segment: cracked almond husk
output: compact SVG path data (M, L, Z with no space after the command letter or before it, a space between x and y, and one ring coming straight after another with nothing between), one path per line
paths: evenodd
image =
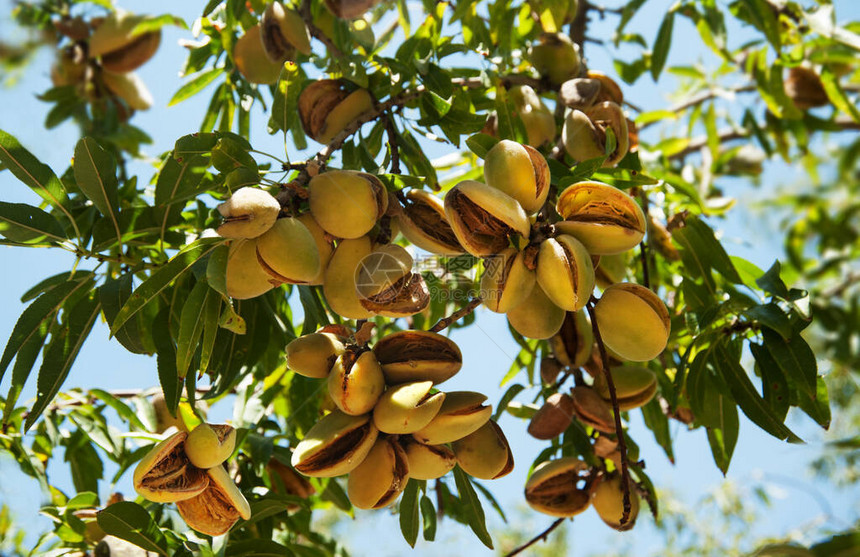
M279 2L271 2L267 7L261 19L261 39L264 50L269 59L275 63L282 63L290 59L294 59L296 51L306 55L311 54L310 36L306 26L300 15L293 10L288 10Z
M359 416L351 416L336 409L318 421L307 433L300 443L296 446L291 459L291 464L299 472L310 477L333 477L348 473L362 462L377 439L379 432L373 424L369 413Z
M439 412L446 397L445 393L440 392L434 393L430 392L433 386L431 381L406 383L388 388L378 401L373 410L373 421L376 427L382 432L390 434L411 434L427 426Z
M478 257L485 257L499 253L509 246L514 237L527 240L530 234L530 223L522 206L513 198L497 189L476 181L467 180L459 183L446 194L444 201L446 216L459 242L467 252Z
M149 60L157 52L161 39L161 30L152 31L134 35L133 31L137 25L144 21L146 17L118 10L103 19L93 33L89 40L89 57L101 57L101 64L104 69L110 72L120 74L131 72Z
M207 488L209 481L206 471L193 465L186 454L184 444L188 434L184 432L177 432L159 443L140 461L134 471L133 482L136 491L147 500L163 503L179 501L197 496Z
M565 311L578 311L585 307L594 288L594 272L591 258L585 246L571 235L561 234L554 238L549 238L541 242L536 274L537 282L550 300Z
M492 406L483 404L487 397L481 393L466 391L454 391L445 393L445 399L437 414L428 425L412 434L415 439L423 443L433 445L448 443L462 438L477 430L488 421L492 413Z
M422 190L412 189L406 194L402 213L397 216L401 232L410 243L426 251L440 255L455 256L465 253L447 219L442 201L437 197Z
M228 199L217 206L218 211L225 221L217 228L218 234L225 238L246 239L259 237L268 231L276 222L281 209L277 200L267 192L261 189L253 187L244 187L235 191Z
M385 507L395 502L397 498L405 488L410 476L407 455L394 436L381 436L376 442L362 463L350 472L347 484L347 494L352 504L356 507L363 509L377 509Z
M568 154L579 162L605 156L607 141L607 130L611 129L615 139L615 148L608 156L602 166L607 167L612 167L622 160L629 150L629 132L627 128L627 120L620 106L610 101L606 101L595 105L583 111L575 109L566 117L562 133L563 143Z
M573 457L564 457L559 459L543 462L536 468L528 480L525 487L525 497L528 504L534 509L545 514L558 517L572 517L586 510L590 504L590 496L588 490L577 486L586 479L588 469L587 464L581 460Z
M180 515L191 528L199 532L213 536L218 536L227 532L241 518L247 520L251 517L250 505L231 477L223 466L217 466L208 470L209 484L206 490L193 498L177 502L177 509Z
M646 229L646 221L642 209L632 197L620 189L603 183L592 181L585 181L571 185L560 193L556 208L563 220L554 225L561 232L576 237L592 255L611 255L621 253L635 247L644 237Z
M506 248L500 254L483 259L483 271L480 281L480 290L483 303L490 310L497 313L506 313L526 300L534 287L536 282L536 273L526 267L524 253L511 248Z
M324 79L312 82L300 94L298 100L298 108L301 124L306 134L322 144L328 144L334 137L363 116L374 110L374 101L367 89L358 89L351 92L345 89L345 81Z
M377 341L373 348L381 365L387 384L391 385L429 380L436 384L441 383L455 375L462 367L462 354L458 346L446 336L427 331L413 330L406 330L390 334Z
M381 368L372 350L359 353L356 349L348 348L345 352L338 357L328 376L327 383L329 395L339 409L347 414L357 416L371 412L385 389L384 377Z
M528 214L534 214L542 208L550 190L550 172L546 161L542 155L532 147L508 140L502 140L491 148L486 155L483 170L486 184L503 192L516 200Z
M601 85L599 81L595 79L583 78L574 78L564 82L561 86L559 92L559 99L567 107L578 110L583 111L591 107L596 103L601 91Z
M786 94L794 103L799 108L803 110L826 105L830 102L826 92L818 75L814 70L806 67L799 66L790 69L787 77L784 83L784 87Z
M593 329L586 310L580 310L576 312L567 312L559 332L548 341L553 354L563 366L580 367L586 363L591 354L594 342Z

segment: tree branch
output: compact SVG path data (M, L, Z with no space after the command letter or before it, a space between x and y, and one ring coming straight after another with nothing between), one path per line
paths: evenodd
M726 88L714 88L703 91L686 100L671 106L665 110L674 114L678 114L688 109L712 99L732 94L747 92L753 92L757 90L756 84L745 84L743 85ZM650 121L638 127L640 131L657 123L659 121Z
M473 312L482 301L482 297L478 296L472 298L467 305L448 316L441 319L432 327L428 330L431 332L437 333L451 325L453 323Z
M504 556L507 557L511 557L522 552L539 541L545 541L550 533L558 527L564 522L565 518L558 518L547 528L542 532L524 544L516 548Z
M623 431L617 394L613 378L610 372L607 352L600 333L594 309L595 298L593 296L586 306L592 325L593 333L600 352L603 375L607 383L614 416L616 434L618 441L619 456L621 463L621 475L623 502L623 512L618 525L622 526L628 522L632 510L630 492L630 475L628 467L628 461L626 442Z
M302 18L310 34L319 40L324 44L330 55L334 58L343 58L344 54L340 50L327 35L320 30L315 24L310 9L310 0L303 0L299 7L299 14Z

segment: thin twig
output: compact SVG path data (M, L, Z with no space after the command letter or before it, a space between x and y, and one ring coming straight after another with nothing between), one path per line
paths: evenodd
M396 128L394 122L393 115L389 112L386 116L385 127L388 139L387 142L391 156L390 163L390 170L392 174L400 174L400 154L397 139Z
M520 553L540 541L545 541L550 533L558 527L564 522L565 518L557 518L548 528L524 544L516 548L504 556L507 557L511 557Z
M666 109L667 111L677 115L688 109L703 103L708 100L732 94L750 92L758 90L755 84L746 84L737 86L725 88L714 88L703 91L689 98ZM640 131L658 122L659 120L647 122L639 126Z
M647 288L651 288L650 284L649 261L647 244L644 237L640 244L640 254L643 277L643 285ZM649 202L646 192L640 188L639 191L639 197L641 201L643 213L646 215L646 222L649 209Z
M603 375L607 383L614 415L616 435L621 464L621 473L623 512L618 524L622 526L628 522L631 513L630 478L627 459L627 447L622 427L618 399L614 381L610 372L608 356L599 329L594 309L595 300L593 296L586 306L592 325L593 333L598 346L601 357Z
M441 319L432 327L428 330L431 332L437 333L451 325L453 323L473 312L482 302L482 298L479 296L471 299L467 305L448 316Z

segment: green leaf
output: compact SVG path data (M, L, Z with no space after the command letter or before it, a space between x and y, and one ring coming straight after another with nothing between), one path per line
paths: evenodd
M297 101L301 88L302 75L299 65L290 61L286 61L275 90L272 105L272 113L269 123L270 134L280 129L285 133L290 130L297 118Z
M657 81L665 65L667 59L672 37L675 13L675 10L670 10L664 17L658 31L652 51L651 62L651 74L654 81Z
M499 142L499 139L483 133L479 133L473 135L466 139L466 146L479 157L483 159L489 150Z
M92 389L88 392L93 396L105 403L105 405L113 409L121 419L127 420L130 425L142 431L147 431L148 429L144 423L140 419L135 411L113 395L108 392L101 389Z
M740 18L750 23L763 32L769 42L775 51L779 52L781 48L781 38L778 21L773 8L767 0L744 0L734 2L731 6L732 11Z
M52 402L66 378L80 350L87 338L101 310L100 305L95 296L88 296L79 301L70 309L66 323L53 331L40 368L37 383L37 397L25 421L24 429L28 431L51 401Z
M817 363L813 351L799 333L796 333L787 340L769 328L763 328L762 333L764 341L764 345L785 375L792 383L805 392L807 396L815 396L817 381Z
M496 410L492 418L493 420L497 421L501 415L507 408L510 402L521 392L526 388L520 384L513 384L505 392L497 405Z
M270 539L247 539L245 540L230 542L227 546L224 555L228 557L252 556L257 557L282 557L288 555L297 555L289 550L289 548Z
M108 279L98 289L103 312L106 320L109 325L113 323L122 306L126 303L132 293L133 273L126 273L115 279ZM126 349L133 353L140 354L148 354L149 350L142 340L145 333L141 329L139 319L131 319L115 333L115 337Z
M19 143L15 137L0 129L0 160L5 168L9 169L21 182L28 186L49 203L63 212L70 221L74 222L65 190L61 182L50 168L41 162Z
M660 405L660 401L656 399L652 399L649 403L642 407L643 418L646 425L653 433L656 441L661 446L670 462L674 462L674 455L671 434L669 428L669 422L667 417Z
M790 406L791 394L788 379L770 353L763 345L749 341L748 346L756 362L757 367L762 379L764 401L771 407L775 416L784 421Z
M155 272L134 291L128 300L118 313L111 326L111 335L115 335L118 330L132 317L157 296L175 280L189 270L193 264L214 250L224 239L218 238L199 239L186 247L172 258L169 262Z
M330 324L328 317L318 295L318 289L314 287L303 285L298 286L300 299L304 313L304 321L302 330L302 334L307 334L314 331L321 326Z
M121 501L113 504L98 512L97 521L100 527L108 534L123 539L148 551L152 551L164 555L168 555L166 538L148 512L138 504L128 501Z
M226 286L226 269L229 256L229 247L223 244L218 246L212 251L207 264L206 274L206 278L211 288L222 294L225 298L229 297Z
M778 333L784 339L789 339L793 334L793 329L789 317L778 304L771 302L771 303L756 305L745 310L742 314L751 320L765 327Z
M590 179L594 173L602 167L608 157L603 156L592 159L589 159L581 162L574 167L569 175L561 179L558 187L563 188L581 181Z
M24 310L18 319L11 333L0 362L0 379L1 381L7 368L21 347L33 337L39 335L43 325L47 324L71 296L83 288L90 285L90 275L86 275L86 280L71 280L63 283L45 292Z
M50 214L38 208L22 203L12 203L0 202L0 234L13 241L21 243L42 242L47 239L59 242L66 240L65 232L59 222Z
M737 403L746 416L760 427L778 439L794 442L802 442L774 413L770 407L756 390L749 377L736 358L731 355L725 345L725 340L715 346L713 361L714 365L721 375Z
M822 70L821 75L821 80L828 97L837 109L851 117L854 122L860 123L860 110L853 104L840 84L839 79L834 73L825 66Z
M118 201L118 183L116 175L116 164L113 157L106 151L102 149L94 139L85 136L75 145L74 172L76 184L81 190L93 203L102 215L110 218L114 225L118 236L121 236L117 219Z
M494 549L492 538L487 530L484 511L470 480L458 465L454 470L454 476L459 496L465 506L464 511L468 519L469 526L484 545L490 549Z
M7 423L23 388L41 351L49 329L47 322L42 322L37 330L23 344L18 350L12 372L10 388L6 396L5 405L3 412L3 423Z
M731 461L734 449L737 443L739 428L739 424L737 408L733 402L723 398L720 405L721 409L721 419L722 427L718 428L707 428L707 436L714 460L717 466L725 476Z
M249 168L253 170L257 170L257 164L244 145L231 137L221 137L211 151L212 155L211 161L213 166L221 172L225 174L241 167Z
M436 515L436 510L431 499L424 495L422 495L420 501L420 505L423 527L423 538L427 541L434 541L437 526Z
M215 68L202 72L198 74L192 79L180 87L172 97L167 106L169 107L177 104L197 94L224 73L224 68Z
M410 479L402 495L399 507L399 522L402 535L409 545L414 548L417 539L419 527L419 506L418 502L419 484L418 480Z
M175 26L184 29L189 29L183 18L169 14L163 14L158 16L150 16L145 18L132 29L131 36L137 36L145 33L159 30L166 26Z
M673 232L673 238L682 248L685 256L695 263L691 270L695 269L709 284L713 284L710 275L710 269L714 269L732 283L741 284L742 280L733 265L731 260L709 226L698 218L688 218L685 226ZM686 268L688 259L685 259Z
M777 259L767 272L755 281L757 285L765 291L786 300L789 296L789 292L787 287L780 277L781 264Z
M204 374L208 369L209 365L215 346L219 326L218 324L221 311L222 297L218 296L210 289L207 294L202 317L204 325L203 338L201 344L201 355L198 375Z
M179 332L176 349L176 362L177 372L180 380L185 377L203 331L204 322L203 317L207 298L211 290L205 281L198 281L193 288L182 307Z
M814 395L809 397L804 396L803 393L798 393L796 405L805 413L814 420L824 429L828 429L831 421L831 414L829 402L829 396L827 384L822 377L817 377L816 391Z
M164 306L154 320L152 333L157 355L157 368L159 379L166 405L171 415L175 416L178 407L181 394L181 385L176 366L176 349L170 331L170 307Z

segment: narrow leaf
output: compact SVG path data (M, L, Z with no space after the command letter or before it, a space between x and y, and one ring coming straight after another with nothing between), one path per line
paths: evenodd
M36 242L42 242L46 239L58 242L62 242L66 237L64 230L58 221L50 214L36 207L22 203L12 203L0 202L0 234L12 241L21 243Z
M485 516L482 506L468 476L467 476L458 465L454 470L455 483L457 487L459 496L465 506L464 510L467 514L469 525L481 542L490 549L494 549L493 542L491 537L486 527Z
M664 17L657 34L652 52L651 61L651 74L654 80L657 81L666 63L671 42L674 22L675 12L671 9Z
M102 401L107 406L113 409L121 419L128 421L130 425L135 427L142 431L147 431L148 429L145 424L141 421L136 412L119 399L108 392L101 389L92 389L88 392L93 396Z
M97 519L98 524L106 533L127 541L143 549L164 555L168 555L166 538L148 512L142 506L130 501L121 501L113 504L98 512Z
M219 238L207 238L198 240L187 246L139 286L120 310L111 326L111 334L113 335L132 317L176 279L190 269L192 265L215 249L224 240Z
M101 309L95 296L82 298L71 310L66 323L53 333L40 368L37 383L37 398L27 417L24 427L26 431L33 425L44 410L53 400L66 378L80 350L87 338Z
M195 285L182 307L179 332L176 350L176 365L179 378L184 379L203 331L203 318L205 302L210 289L205 281L198 281Z
M821 80L828 97L837 109L850 116L854 122L860 123L860 110L853 104L840 84L837 76L831 71L825 67L821 73Z
M765 346L772 357L786 376L791 381L808 396L814 396L816 391L817 373L817 363L813 351L802 337L796 333L787 340L766 326L762 331Z
M169 320L170 307L164 307L158 314L153 323L153 340L155 344L157 355L157 368L159 379L166 405L170 413L175 416L179 403L181 392L181 385L176 366L176 349L170 333Z
M54 314L63 306L67 299L82 288L90 284L89 280L80 281L73 280L61 284L41 295L22 312L11 333L2 357L0 361L0 380L2 380L5 371L23 344L33 337L39 334L44 324L53 318Z
M209 288L207 294L202 318L204 325L203 338L201 344L201 355L198 375L202 375L207 371L214 349L219 327L218 324L221 311L222 299L218 294Z
M427 541L434 541L437 526L436 519L436 510L431 499L424 495L421 496L420 504L423 526L423 538Z
M110 218L117 233L117 237L121 236L117 218L118 202L118 183L116 175L116 165L112 156L98 145L94 139L85 136L78 143L75 149L74 170L75 179L77 185L103 215Z
M62 184L53 171L39 160L19 143L15 137L0 129L0 162L20 180L53 206L63 211L71 222L73 219L69 211L69 202Z
M98 290L103 312L106 320L109 325L113 323L120 310L132 294L132 273L126 273L115 279L108 279ZM146 346L142 341L144 334L137 319L131 319L115 333L115 337L126 349L133 353L140 354L148 354L149 352Z
M23 388L31 373L36 360L42 348L48 333L48 323L43 322L34 335L30 336L18 350L12 372L10 389L7 394L3 414L3 423L7 423Z
M172 97L167 106L173 106L195 95L203 90L208 85L224 73L224 68L214 68L207 71L202 72L198 74L192 79L180 87Z
M418 500L419 484L417 480L410 479L407 484L402 496L399 507L399 522L402 535L409 545L414 548L417 539L419 527L419 507Z
M736 358L731 355L724 344L719 344L715 347L714 362L715 366L721 374L737 403L748 418L770 434L779 439L791 442L802 442L773 412L770 407L759 394L745 371Z

